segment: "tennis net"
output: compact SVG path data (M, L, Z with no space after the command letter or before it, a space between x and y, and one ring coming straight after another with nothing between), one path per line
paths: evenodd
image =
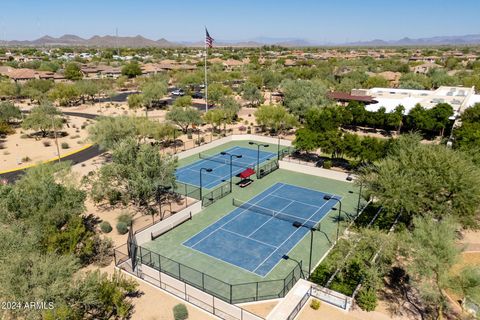
M230 163L230 157L228 156L224 156L220 154L215 155L211 155L203 153L199 153L199 158L206 160L213 161L229 165ZM255 167L256 165L256 160L251 158L243 158L239 159L232 159L232 165L239 167Z
M309 228L316 228L318 222L312 220L306 219L266 208L236 199L234 197L233 201L233 205L240 208L262 214L293 223L297 222L301 224L301 226Z

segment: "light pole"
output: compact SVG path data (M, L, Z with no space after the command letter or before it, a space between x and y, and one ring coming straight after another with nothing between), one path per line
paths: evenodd
M174 150L174 154L176 154L176 127L173 131L173 138Z
M339 235L339 229L340 217L342 210L342 204L341 200L340 200L336 198L331 195L325 194L323 198L323 199L327 201L332 200L336 200L339 204L339 211L337 219L337 230L336 241L338 241Z
M356 216L358 216L359 215L360 207L361 196L362 194L363 183L364 182L360 181L360 189L358 195L357 208L356 212ZM350 176L349 176L345 179L348 181L352 181L354 179Z
M259 174L259 168L260 162L259 164L260 156L260 149L261 147L265 147L266 148L270 146L267 144L261 144L254 142L250 141L249 144L252 145L256 145L257 147L257 178Z
M308 227L308 228L310 231L310 244L309 261L308 276L310 279L312 262L313 242L313 235L314 231L317 231L318 229L314 227ZM297 228L304 227L301 223L294 222L292 225Z
M59 147L57 134L55 126L55 115L52 115L52 128L54 132L54 136L56 145L58 161L59 163L61 160L60 151Z
M202 171L208 172L212 172L213 170L210 168L204 168L202 167L199 172L200 184L200 201L203 201L202 188Z
M227 152L222 152L219 154L224 155L228 155L230 158L230 191L232 191L233 185L233 168L232 170L233 162L233 157L237 157L235 158L239 159L243 157L242 155L237 155L231 154Z
M282 256L282 259L287 260L291 260L295 262L296 262L300 269L300 271L302 278L305 278L303 271L302 265L302 261L299 261L285 254L285 255Z
M227 117L225 117L223 118L224 122L224 137L228 136L227 135L226 127Z
M282 122L277 130L278 130L278 135L277 133L278 138L278 142L277 155L277 159L279 162L280 158L280 144L281 136L280 134L283 129L284 123Z
M278 135L278 139L277 154L277 159L279 162L280 158L280 140L281 138L279 133Z

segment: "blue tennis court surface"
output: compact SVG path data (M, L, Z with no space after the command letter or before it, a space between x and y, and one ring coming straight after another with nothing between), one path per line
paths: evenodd
M292 221L298 221L305 225L318 224L337 202L334 198L341 199L338 195L327 201L323 199L324 193L310 189L282 183L278 183L245 203L240 203L237 208L183 243L186 246L264 277L276 266L282 257L297 245L308 233L310 229L306 227L294 227ZM277 214L275 218L269 212Z
M202 184L205 189L210 189L230 179L230 156L218 154L212 155L212 159L201 159L189 165L180 168L176 170L176 180L188 184L196 186L200 186L199 179L200 181L200 168L210 168L214 170L211 172L202 171ZM234 147L224 151L235 155L242 155L241 159L233 158L233 169L232 171L234 176L245 170L247 167L255 168L257 161L257 150L240 147ZM275 153L260 151L259 158L260 165L261 164L266 161L278 157Z

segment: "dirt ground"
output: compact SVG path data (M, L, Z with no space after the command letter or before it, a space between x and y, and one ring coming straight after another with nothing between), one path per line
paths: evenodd
M388 320L392 319L397 320L412 320L411 318L394 316L390 315L387 306L382 302L380 302L376 310L372 312L365 312L358 308L347 312L322 301L319 310L315 310L310 307L310 303L312 299L310 299L304 307L297 318L299 320L324 320L328 319L341 320L363 320L367 319L372 320Z
M276 301L269 301L262 303L263 302L249 303L241 305L242 308L252 313L260 316L264 318L268 317L267 316L279 302L278 300Z
M7 135L5 139L0 141L4 148L0 152L0 171L8 170L34 164L41 161L52 159L57 157L57 151L54 136L44 137L27 137L26 135L34 132L31 130L24 130L20 128L16 128L16 133ZM61 156L79 149L87 145L87 129L91 121L83 118L66 116L67 123L62 130L59 130L57 134L59 147ZM69 148L62 148L63 143L67 144Z

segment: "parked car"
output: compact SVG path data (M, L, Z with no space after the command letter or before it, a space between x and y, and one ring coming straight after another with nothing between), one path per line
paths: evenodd
M201 99L203 98L203 94L200 92L195 92L191 94L191 97L195 99Z
M172 95L177 96L183 96L185 94L183 90L181 89L176 89L172 91Z

